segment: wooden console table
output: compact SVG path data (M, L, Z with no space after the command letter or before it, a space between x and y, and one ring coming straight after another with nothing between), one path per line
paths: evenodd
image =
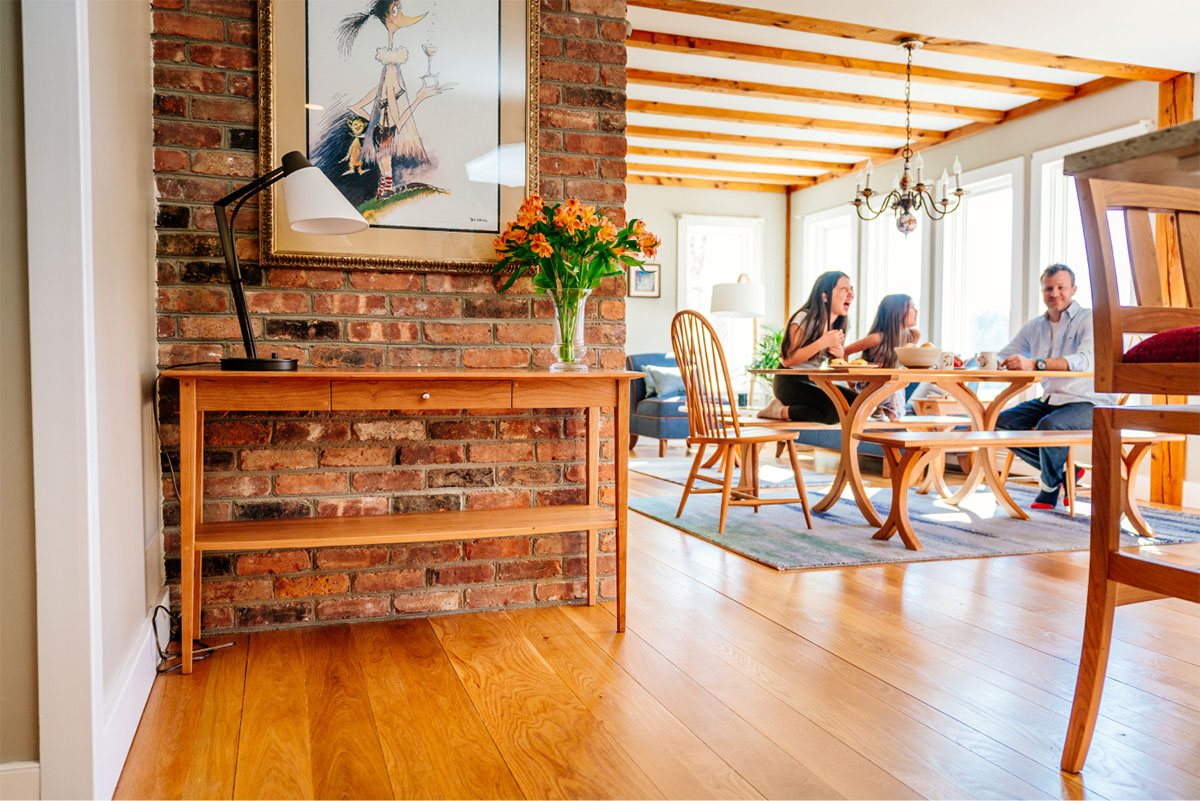
M542 370L420 369L383 371L318 369L273 373L224 371L205 368L165 369L162 374L180 381L182 673L192 671L193 641L199 630L201 598L201 559L203 552L273 548L295 548L437 541L587 531L588 604L595 604L597 535L600 529L616 528L617 631L624 631L627 521L627 479L630 381L642 373L610 370L557 374ZM204 416L209 411L417 411L429 409L518 409L583 407L586 411L586 503L523 509L449 511L372 516L207 523L202 521ZM599 506L600 407L614 408L615 504L612 509Z

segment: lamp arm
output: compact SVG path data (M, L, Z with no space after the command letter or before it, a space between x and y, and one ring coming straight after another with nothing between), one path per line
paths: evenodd
M224 197L214 203L215 216L236 312L244 344L246 359L258 359L255 343L253 339L248 311L242 285L242 278L232 234L236 215L245 201L265 188L284 177L285 171L284 167L279 167ZM227 219L226 208L233 201L238 201L231 215Z

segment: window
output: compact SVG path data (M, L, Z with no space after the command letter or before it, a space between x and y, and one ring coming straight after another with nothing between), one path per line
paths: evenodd
M756 218L680 215L678 219L678 309L694 309L709 318L722 344L735 390L739 391L750 384L745 369L753 357L755 327L752 320L726 317L711 317L710 309L713 284L733 282L743 273L754 283L762 283L762 258L763 220Z
M1069 154L1093 148L1142 134L1152 129L1150 122L1145 120L1136 124L1034 153L1032 159L1032 174L1035 184L1033 201L1036 205L1032 217L1035 229L1031 269L1035 283L1043 268L1051 264L1064 263L1075 272L1078 289L1077 300L1084 306L1091 307L1090 277L1074 179L1062 173L1064 157ZM1125 243L1125 229L1123 216L1111 212L1108 216L1119 277L1118 290L1122 303L1129 304L1133 302L1132 280ZM1040 308L1040 294L1035 292L1029 307L1032 314Z
M856 300L859 337L869 331L879 303L884 296L897 293L911 296L919 308L924 302L924 288L922 262L922 237L930 228L928 217L922 217L917 231L906 236L896 229L894 213L888 211L875 220L862 223L865 239L865 254L857 287L858 296ZM929 330L923 318L918 326L924 333Z
M1013 288L1020 236L1018 208L1022 201L1024 160L1019 158L964 174L962 183L967 192L957 210L942 221L942 284L937 305L940 321L937 344L967 358L983 350L1000 350L1024 320L1022 297L1014 297Z
M801 285L795 295L799 300L792 305L797 308L805 301L814 282L819 275L830 270L838 270L844 272L854 280L857 273L857 218L852 208L837 207L826 211L804 216L803 229L804 254L801 272Z

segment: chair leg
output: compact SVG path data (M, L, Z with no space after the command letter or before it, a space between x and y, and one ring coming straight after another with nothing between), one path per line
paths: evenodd
M786 443L781 441L781 442L776 443L776 448L775 457L778 458L782 454L785 447Z
M1065 465L1065 490L1069 516L1074 517L1075 513L1076 480L1075 475L1074 447L1068 447L1068 453Z
M794 441L789 441L784 444L788 451L796 485L808 528L810 531L813 527L810 509L802 474L797 455Z
M1094 729L1102 693L1111 641L1117 585L1105 576L1090 575L1080 665L1061 763L1062 770L1077 774L1083 768ZM1093 563L1090 574L1097 572Z
M760 475L759 476L760 461L760 445L750 445L748 456L751 462L753 487L753 493L755 498L761 498ZM760 511L762 505L756 505L753 507L756 514Z
M668 443L668 440L664 439L660 439L658 446L658 454L660 458L664 458L666 455Z
M725 464L723 479L718 533L723 533L731 497L732 482L734 469L733 445L726 445Z
M639 438L639 434L630 434L629 439L629 449L633 450Z
M698 474L706 447L704 443L698 445L696 453L689 475L685 484L680 504L675 517L680 517Z

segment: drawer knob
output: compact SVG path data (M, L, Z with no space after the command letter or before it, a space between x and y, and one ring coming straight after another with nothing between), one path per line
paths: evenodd
M421 395L422 400L429 400L431 397L430 393L426 392Z

